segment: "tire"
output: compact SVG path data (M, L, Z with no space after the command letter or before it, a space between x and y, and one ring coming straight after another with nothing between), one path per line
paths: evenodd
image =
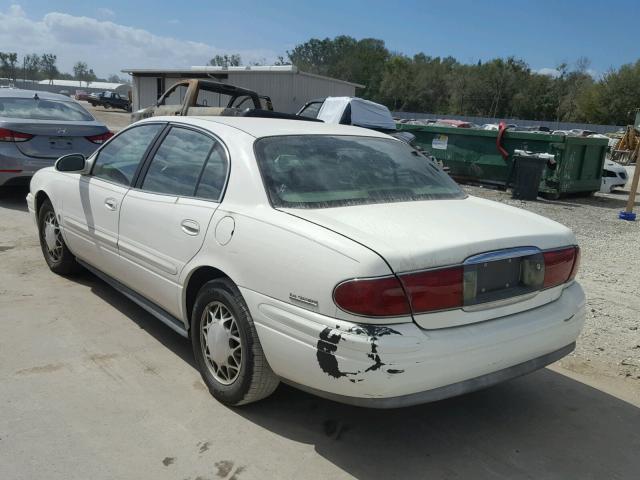
M66 245L59 228L56 214L49 199L45 200L38 213L38 222L39 238L42 251L45 260L51 271L60 275L69 275L76 272L80 269L80 265L76 262L75 258Z
M195 360L202 377L210 392L218 401L230 406L238 406L254 402L267 397L278 387L279 379L270 368L261 346L252 318L245 302L236 286L227 278L208 281L200 290L196 298L192 314L190 333Z

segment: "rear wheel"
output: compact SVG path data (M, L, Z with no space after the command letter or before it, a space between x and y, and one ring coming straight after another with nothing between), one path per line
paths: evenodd
M38 213L38 222L40 243L44 258L51 270L55 273L63 275L67 275L78 271L80 267L72 253L70 252L65 243L61 233L56 214L50 201L47 198L44 202Z
M237 287L229 279L216 279L205 284L198 293L193 310L190 332L195 359L203 379L213 396L221 402L231 406L237 406L257 401L270 395L279 384L279 379L272 371L263 353L251 315Z

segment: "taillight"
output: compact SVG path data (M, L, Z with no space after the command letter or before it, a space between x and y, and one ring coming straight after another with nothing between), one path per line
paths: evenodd
M580 252L577 246L517 257L518 263L512 262L511 258L487 262L491 268L478 269L488 264L450 267L400 275L393 277L348 280L338 285L334 291L334 300L338 307L345 311L358 315L377 317L382 316L399 316L459 308L465 306L497 300L563 284L573 279L576 275L579 263Z
M372 279L357 279L345 281L337 286L334 291L334 301L341 309L357 315L374 316L398 316L411 314L410 307L401 284L395 276Z
M545 263L543 288L548 288L563 284L574 278L577 272L579 261L579 247L570 247L558 250L548 251L543 253Z
M357 279L346 281L338 285L334 291L334 300L339 307L345 311L359 315L372 316L398 316L431 311L462 307L463 298L463 267L455 267L423 272L405 274L398 277L388 277L373 279Z
M412 309L413 313L417 313L454 308L460 308L463 304L463 267L454 267L442 269L401 275L400 279L410 299Z
M111 131L105 132L107 133L97 135L89 136L85 137L88 138L86 139L92 142L97 144L101 144L105 142L114 135Z
M0 128L0 141L5 142L23 142L31 139L34 135L18 132L4 128Z

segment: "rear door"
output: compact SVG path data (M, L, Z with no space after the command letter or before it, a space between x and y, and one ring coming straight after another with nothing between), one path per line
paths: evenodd
M63 191L62 212L62 223L67 244L75 254L103 272L118 278L121 274L117 249L118 222L123 199L133 183L143 160L152 143L166 124L144 124L128 129L114 138L98 153L93 166L91 175L68 174L69 184Z
M149 159L137 184L124 199L120 215L118 248L121 257L132 266L125 281L130 287L174 315L179 316L179 276L186 263L190 261L201 248L210 221L221 199L228 172L228 158L224 146L218 139L203 131L174 125L166 134Z

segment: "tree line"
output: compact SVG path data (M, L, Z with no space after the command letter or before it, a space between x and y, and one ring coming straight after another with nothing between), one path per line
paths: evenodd
M122 79L116 75L111 75L106 78L99 78L85 61L80 61L76 62L73 67L73 73L60 72L57 65L57 55L49 53L39 54L35 53L24 55L21 62L16 52L0 52L0 78L4 78L14 82L20 80L35 81L59 79L72 80L78 80L80 86L82 81L88 84L95 81L105 81L117 83L126 83L126 79Z
M498 58L473 64L465 64L452 57L430 56L424 53L409 56L388 50L383 40L371 38L358 40L349 36L339 36L332 39L311 39L294 47L285 58L279 57L277 64L294 64L303 71L332 77L364 85L357 95L386 105L393 111L401 111L472 116L626 125L633 122L636 108L640 107L640 60L609 71L596 80L589 72L590 61L586 58L580 58L572 65L564 63L557 66L553 76L534 72L525 61L514 57ZM210 64L225 66L242 64L238 54L213 57Z

